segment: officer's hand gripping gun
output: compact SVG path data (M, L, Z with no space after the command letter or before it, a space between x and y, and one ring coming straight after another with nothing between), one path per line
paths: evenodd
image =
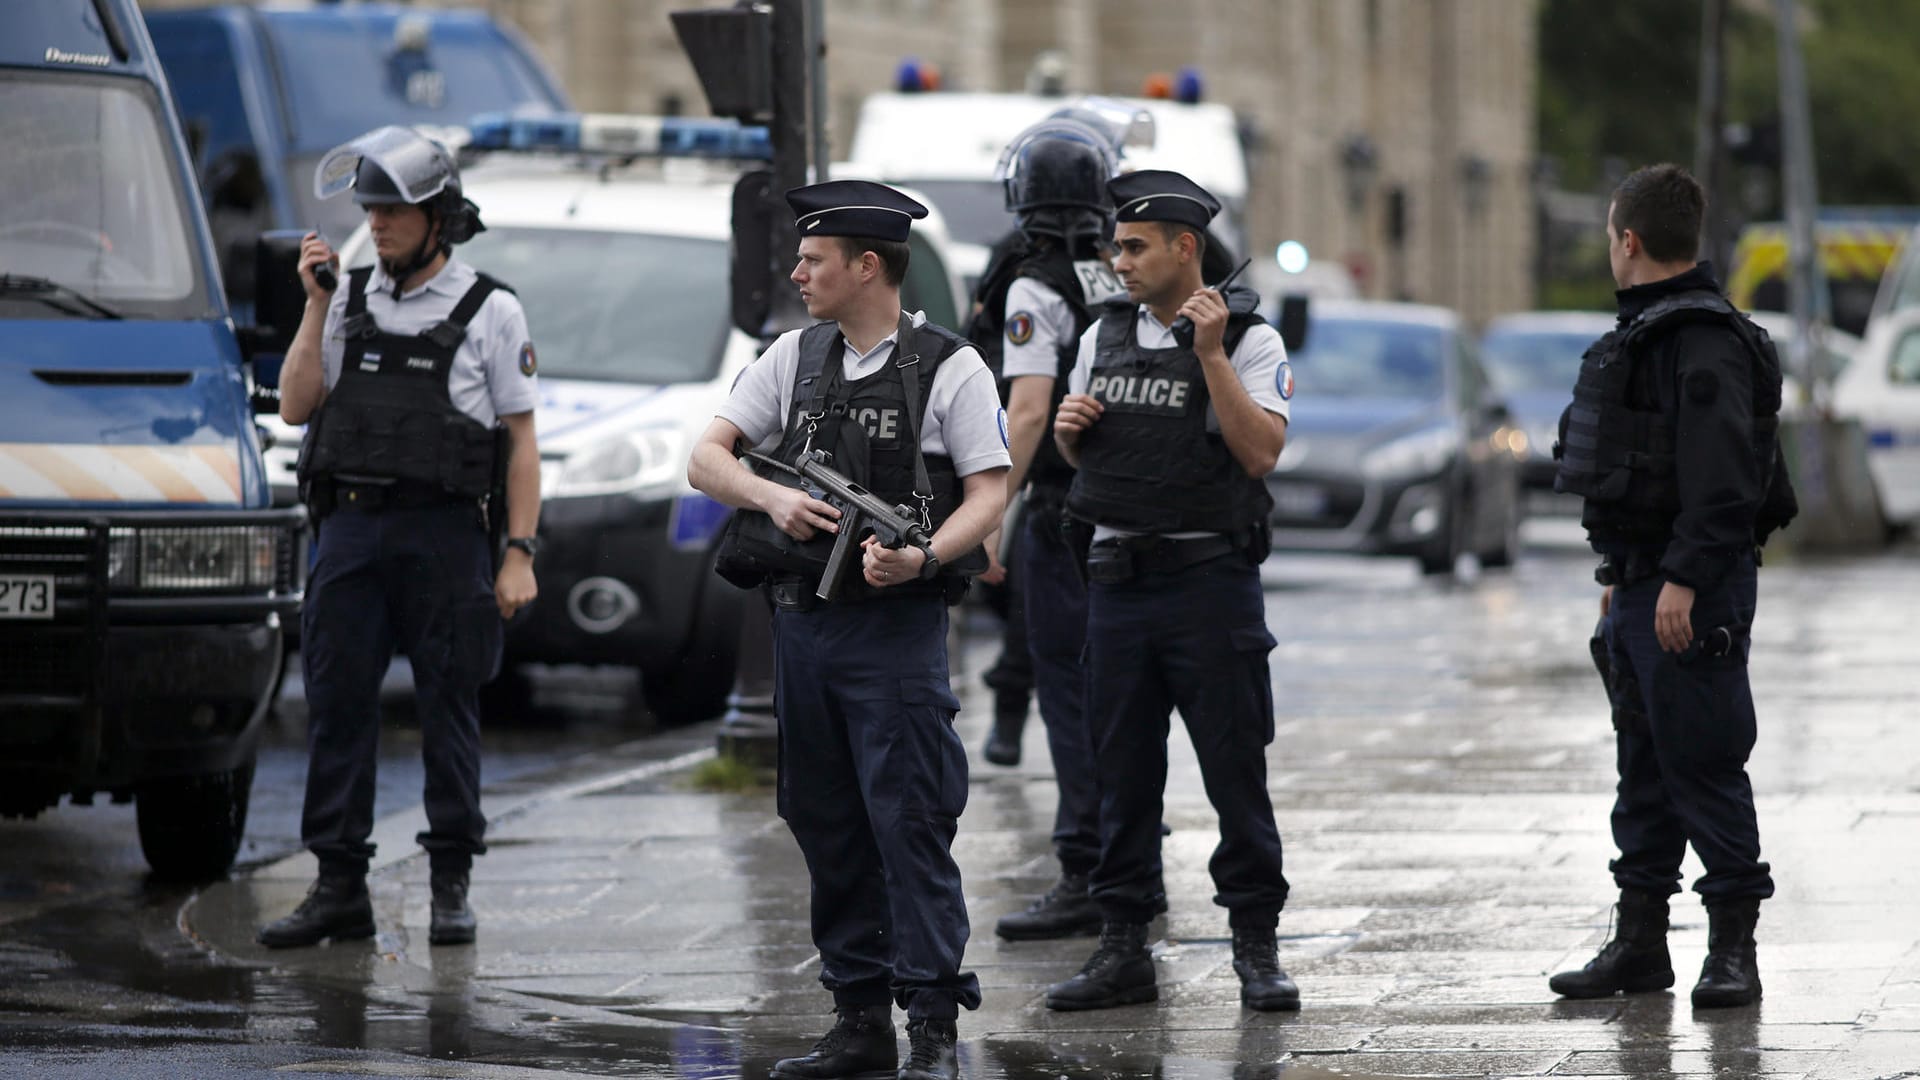
M1191 348L1194 340L1195 328L1191 319L1184 315L1176 318L1168 329L1182 348ZM1213 291L1224 294L1228 288L1251 264L1252 258L1244 261L1224 279L1216 285L1211 287Z
M890 505L830 466L831 456L816 448L803 456L796 467L751 450L747 455L761 463L804 479L811 487L812 497L829 503L841 512L837 534L816 594L821 599L831 602L838 598L849 559L855 557L866 534L872 533L884 548L897 549L910 545L924 547L932 541L919 515L906 505Z

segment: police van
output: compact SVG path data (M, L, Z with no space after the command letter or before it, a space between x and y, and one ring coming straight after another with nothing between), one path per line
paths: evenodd
M8 103L0 121L0 323L0 815L32 816L69 796L82 805L101 792L135 802L141 846L155 871L178 876L216 875L232 864L245 826L258 733L282 664L282 625L300 604L299 513L273 510L250 401L244 354L227 307L184 136L135 0L43 0L0 6L0 73Z
M242 313L251 310L254 238L266 229L319 229L338 244L359 224L358 207L349 200L317 198L309 178L324 153L371 129L390 124L454 129L479 112L551 113L570 108L561 86L518 33L481 12L425 9L373 3L283 3L274 5L230 4L149 11L145 17L189 139L230 299Z
M969 287L986 268L991 247L1014 227L996 171L1002 152L1017 134L1077 100L1063 95L904 91L873 94L862 103L848 164L854 175L914 187L943 212L955 240L955 263ZM1182 172L1216 196L1224 205L1210 229L1236 252L1247 251L1244 221L1249 177L1234 112L1224 104L1173 98L1110 98L1097 101L1151 118L1151 139L1129 147L1125 160L1132 169L1170 169ZM903 87L916 85L920 76L905 64L897 82Z
M514 286L527 313L542 394L535 418L542 458L541 550L535 565L540 599L508 628L504 679L513 687L516 666L529 663L637 666L647 707L663 723L718 716L731 683L744 594L711 571L712 549L728 509L686 484L689 454L741 371L759 355L761 342L732 325L729 286L733 188L741 163L767 157L766 132L725 121L565 115L546 119L474 118L461 181L487 228L460 248L458 257ZM943 223L932 217L915 225L903 302L941 325L958 326L965 295L949 267ZM298 431L282 427L283 441L269 455L277 484L293 485ZM341 249L343 266L371 265L373 248L363 227ZM514 701L496 685L491 701Z

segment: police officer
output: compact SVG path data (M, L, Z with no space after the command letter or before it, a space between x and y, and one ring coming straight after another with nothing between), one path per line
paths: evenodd
M1099 854L1099 796L1086 717L1083 660L1086 633L1086 595L1077 558L1060 527L1073 471L1053 444L1050 430L1084 333L1093 322L1092 307L1118 294L1118 283L1104 257L1114 229L1106 182L1119 170L1114 136L1072 116L1049 119L1025 130L1010 143L1000 166L1008 205L1019 229L983 277L980 294L985 306L978 321L996 329L1000 368L1008 389L1008 429L1011 454L1010 493L1025 489L1024 507L1016 523L1010 580L1023 592L1026 629L1020 643L1030 651L1033 676L1059 791L1052 841L1062 870L1058 882L1027 909L999 919L995 933L1008 940L1037 940L1097 932L1101 920L1086 886Z
M1782 377L1767 335L1726 301L1708 263L1694 263L1705 202L1701 187L1674 164L1633 172L1615 189L1608 220L1609 256L1618 286L1619 324L1588 350L1562 428L1556 489L1584 498L1583 524L1603 560L1600 646L1614 711L1620 780L1611 825L1620 856L1610 865L1621 894L1613 936L1587 966L1551 977L1554 992L1580 998L1665 989L1675 982L1665 938L1684 851L1690 843L1707 871L1697 884L1710 922L1709 952L1691 996L1696 1007L1749 1005L1761 995L1753 935L1760 902L1775 890L1768 864L1763 861L1747 763L1756 726L1747 674L1759 545L1796 510L1776 436Z
M418 836L432 867L431 944L472 943L477 928L467 897L471 859L484 851L480 790L478 691L497 672L504 619L535 599L534 537L539 507L535 357L521 305L505 286L452 257L451 248L481 230L477 208L463 197L454 161L442 147L412 129L388 126L331 151L316 170L316 193L325 198L349 187L365 209L379 264L350 272L331 297L314 272L338 262L322 238L308 234L298 263L307 306L281 375L281 416L290 424L309 423L301 461L302 489L319 519L316 556L302 614L310 757L302 822L303 842L319 858L319 878L294 913L260 929L259 942L276 948L373 935L374 927L367 885L379 725L379 687L397 645L410 657L422 736L428 829ZM496 574L480 506L496 468L496 421L509 433L507 550Z
M1284 444L1291 386L1280 336L1257 317L1258 296L1238 286L1223 294L1203 287L1201 271L1205 227L1221 207L1213 196L1181 174L1158 170L1129 173L1108 184L1117 215L1115 269L1132 302L1109 303L1081 340L1067 395L1053 427L1062 456L1078 467L1066 502L1073 516L1090 524L1087 706L1101 779L1101 849L1090 887L1103 919L1098 948L1077 975L1047 991L1053 1009L1095 1009L1156 999L1157 985L1146 936L1160 876L1159 839L1170 710L1180 708L1222 831L1211 864L1218 904L1228 909L1243 1004L1261 1010L1297 1009L1300 995L1277 961L1276 924L1289 891L1267 786L1265 748L1274 735L1267 655L1272 647L1257 568L1267 553L1270 504L1264 483Z
M748 548L762 552L763 582L774 604L775 701L780 732L778 807L802 849L812 880L812 932L838 1020L808 1054L776 1063L779 1077L841 1077L894 1068L898 1059L889 1001L907 1009L911 1054L901 1080L954 1077L957 1009L979 1006L979 982L959 968L969 931L960 876L949 850L966 797L966 755L950 724L959 707L948 682L947 607L986 563L980 544L1003 514L1008 458L993 378L976 351L956 334L901 311L899 287L907 269L909 227L927 208L887 186L861 181L832 181L788 192L801 243L792 277L817 324L782 335L742 376L693 452L688 479L696 488L744 512L721 552L730 581L745 579L733 559ZM772 458L792 464L814 450L887 503L906 506L930 526L931 545L888 549L866 536L861 564L835 583L841 595L829 603L818 598L827 552L844 520L840 511L764 466L758 474L735 458L735 448L778 437Z

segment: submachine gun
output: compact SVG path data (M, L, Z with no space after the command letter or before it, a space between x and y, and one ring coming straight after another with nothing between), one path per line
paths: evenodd
M841 512L837 534L815 595L828 602L838 599L848 559L852 557L866 534L871 533L887 549L900 549L910 544L922 548L932 542L926 523L919 514L906 505L890 505L830 466L831 454L815 448L802 456L797 467L752 450L747 455L763 464L801 478L812 486L811 496L830 504Z

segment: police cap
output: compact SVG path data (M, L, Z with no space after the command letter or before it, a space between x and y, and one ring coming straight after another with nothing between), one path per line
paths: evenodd
M1114 203L1117 222L1142 221L1163 221L1181 224L1203 231L1221 208L1219 201L1202 187L1177 172L1162 170L1143 170L1122 175L1111 180L1107 187Z
M847 236L901 242L908 240L911 221L928 216L928 208L917 201L883 184L858 180L836 180L788 190L786 197L795 215L799 236Z

